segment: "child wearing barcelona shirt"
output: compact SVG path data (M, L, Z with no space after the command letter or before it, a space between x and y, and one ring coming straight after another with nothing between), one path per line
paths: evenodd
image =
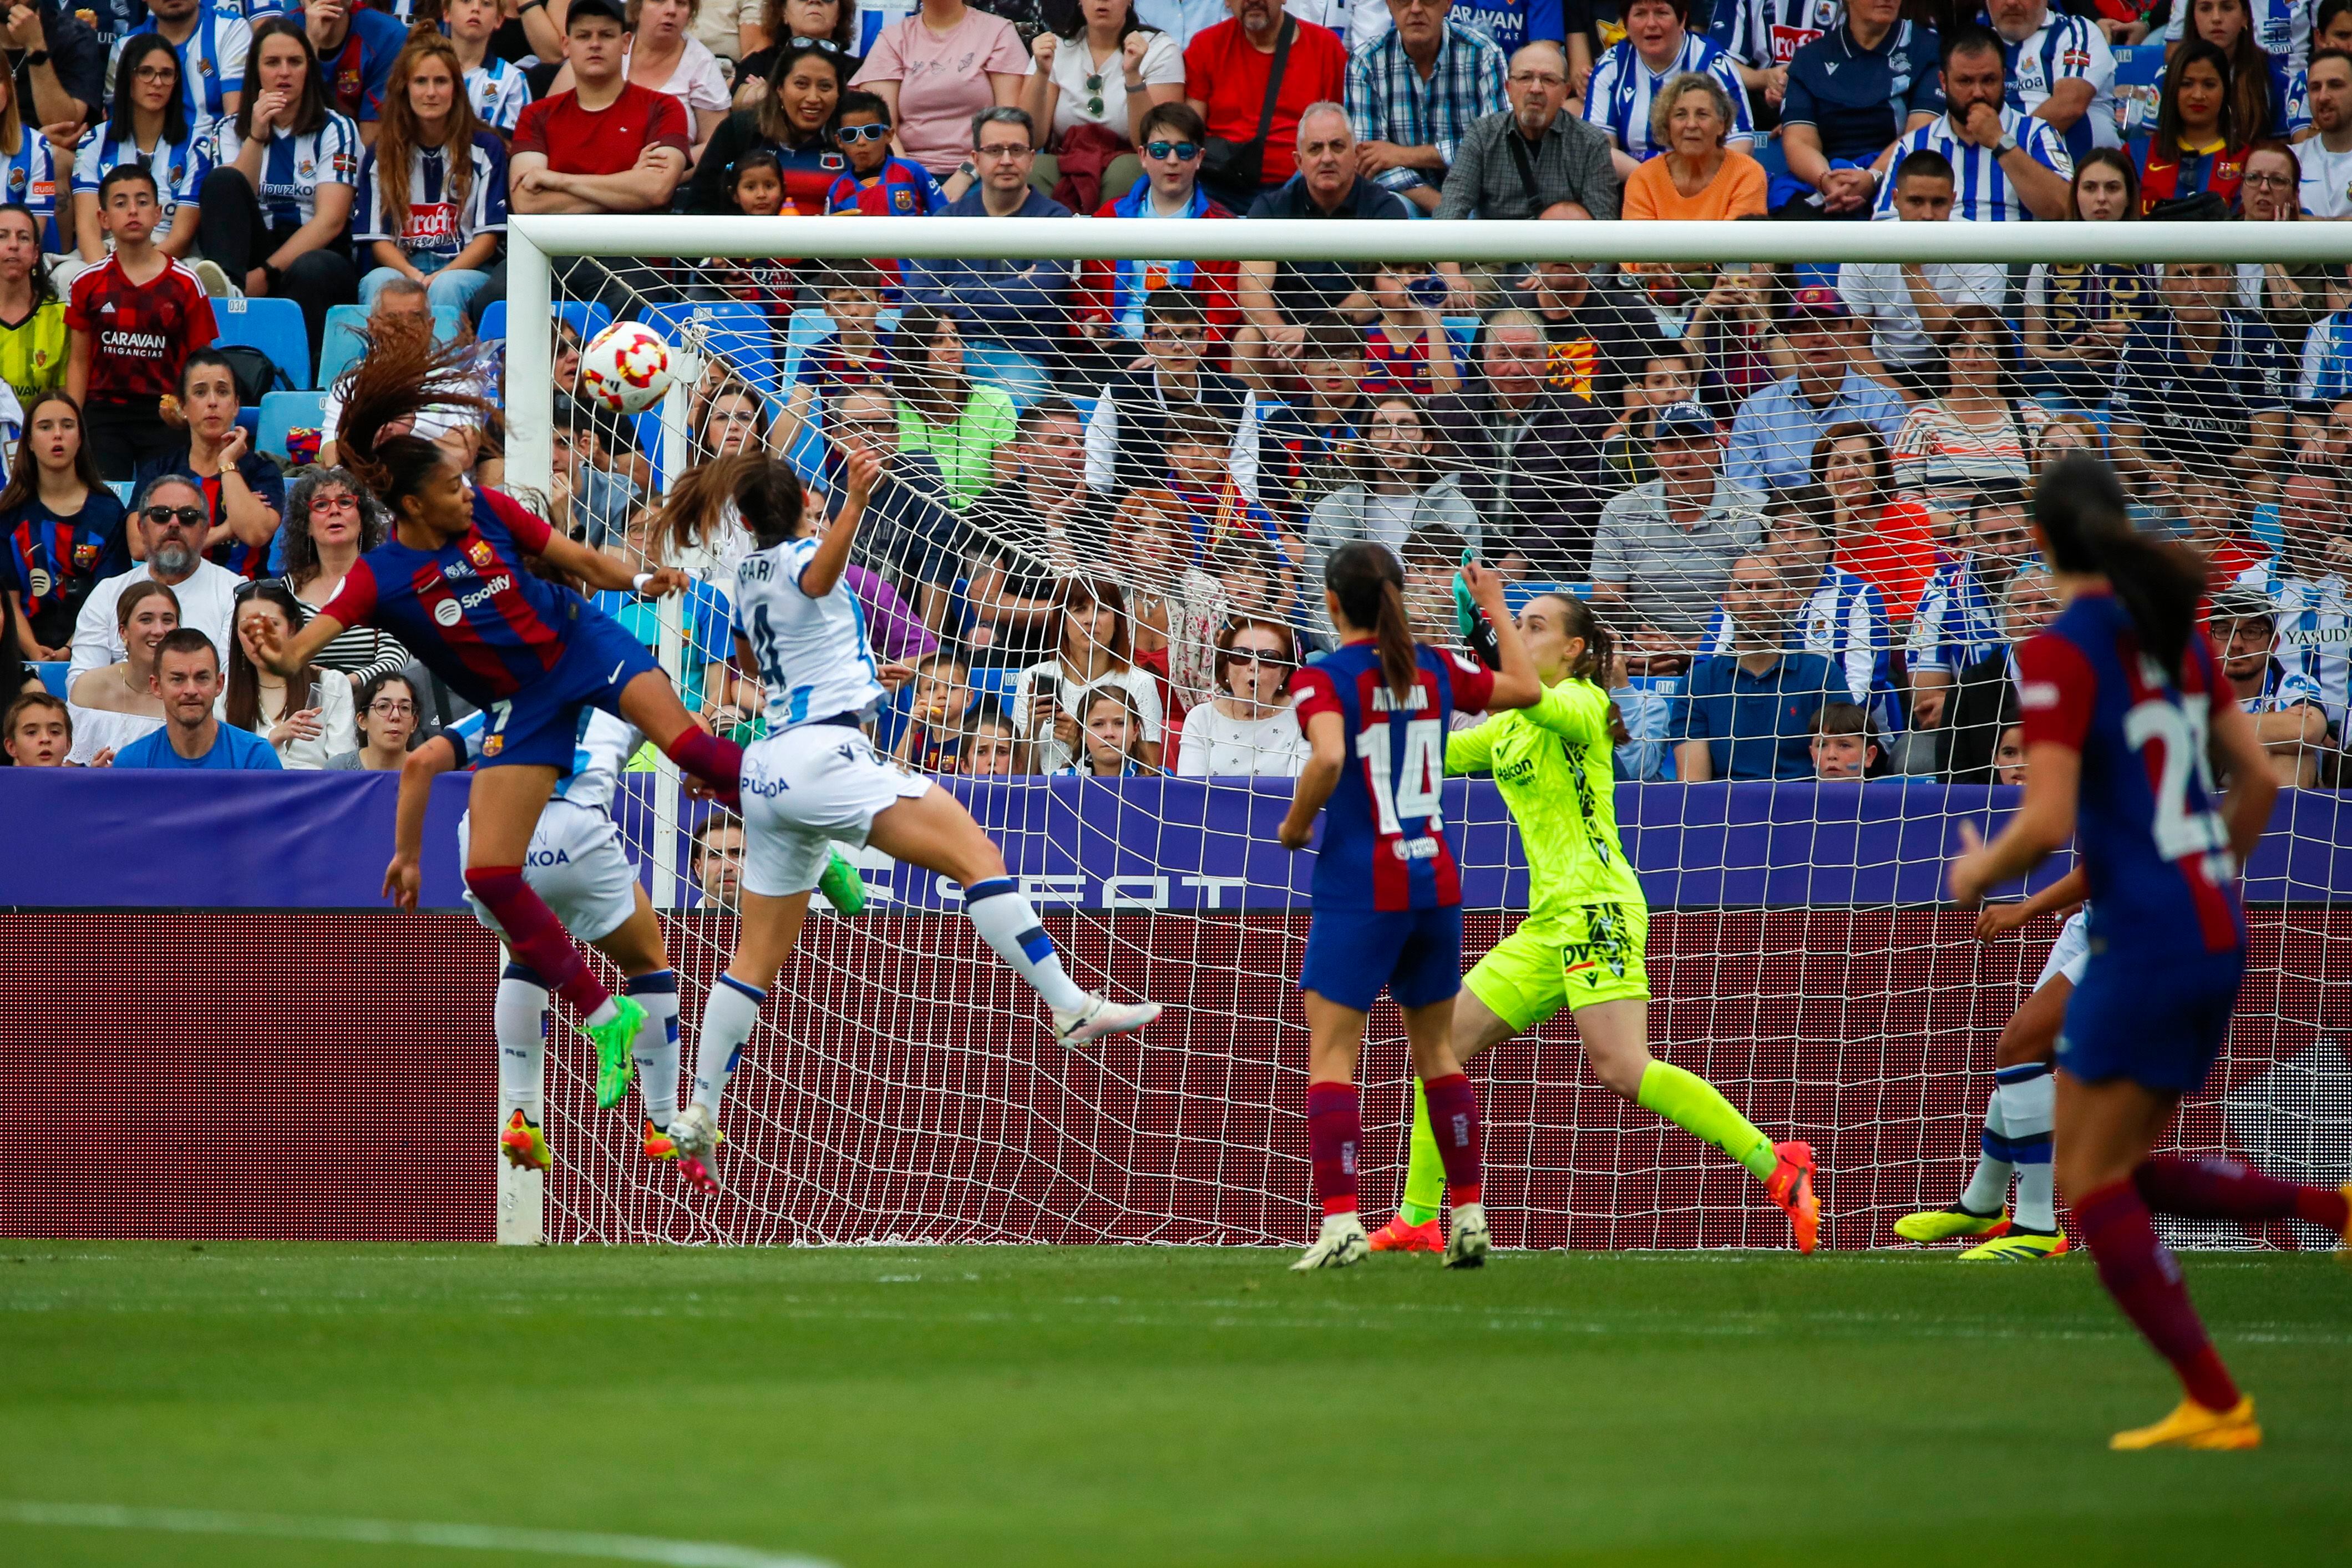
M152 237L161 213L155 179L143 164L123 163L106 172L100 190L100 222L113 244L112 255L74 277L67 311L69 341L66 390L83 410L84 436L106 480L128 480L139 465L178 445L177 437L157 413L161 397L174 391L183 361L192 350L211 346L217 330L204 287L185 266L160 253Z
M920 165L889 153L891 128L888 106L877 94L852 89L842 96L835 138L849 164L849 172L838 177L828 192L826 213L859 213L870 215L928 215L949 204L948 195L936 179Z

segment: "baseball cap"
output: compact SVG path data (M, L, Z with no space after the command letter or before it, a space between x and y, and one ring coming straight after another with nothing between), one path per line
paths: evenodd
M1832 287L1815 285L1793 290L1784 314L1784 319L1790 321L1810 318L1843 318L1851 313L1836 289Z
M1697 403L1685 401L1668 405L1658 413L1653 439L1714 440L1717 432L1717 420Z
M628 26L625 5L618 0L572 0L566 16L567 31L573 20L583 16L607 17L625 30Z

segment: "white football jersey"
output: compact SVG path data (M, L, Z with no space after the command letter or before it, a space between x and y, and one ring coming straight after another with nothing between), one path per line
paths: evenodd
M737 569L734 600L735 630L751 643L767 699L767 720L772 731L869 710L885 695L868 644L862 606L845 579L819 598L803 593L798 583L820 546L816 538L805 536L747 555Z
M609 813L620 775L644 742L644 735L629 723L600 709L590 708L575 745L573 772L557 782L555 797L593 810Z

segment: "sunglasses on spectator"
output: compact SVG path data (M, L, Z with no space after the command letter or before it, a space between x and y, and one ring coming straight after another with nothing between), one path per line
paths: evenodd
M1229 664L1247 664L1269 668L1286 669L1293 667L1293 660L1276 651L1254 649L1235 646L1228 651Z
M891 127L887 123L873 123L856 126L844 126L837 128L835 133L836 141L847 146L868 141L886 141L891 134Z
M1087 101L1087 110L1089 115L1098 118L1104 114L1106 107L1104 96L1104 77L1099 71L1087 77L1084 86L1089 96Z
M163 527L176 520L180 523L191 527L202 527L206 521L205 511L195 507L174 507L159 504L143 508L140 516L152 526Z
M1156 160L1174 159L1180 162L1189 162L1200 157L1203 150L1201 144L1191 141L1173 141L1156 140L1145 144L1143 150L1148 156Z

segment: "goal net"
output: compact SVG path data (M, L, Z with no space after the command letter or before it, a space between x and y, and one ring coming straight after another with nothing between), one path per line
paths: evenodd
M2341 809L2347 630L2345 460L2352 437L2352 294L2322 225L1653 224L652 217L516 219L507 353L509 482L570 502L565 524L625 554L644 552L641 510L696 462L761 443L829 493L845 442L893 454L857 542L856 580L878 660L919 666L877 717L877 742L956 789L995 839L1081 985L1166 1005L1143 1033L1064 1050L1033 996L975 937L952 883L855 851L870 902L852 917L816 905L732 1082L714 1200L641 1157L634 1113L593 1111L592 1053L559 1027L548 1096L556 1174L501 1191L501 1239L773 1244L913 1241L1302 1243L1314 1228L1303 1113L1307 1038L1297 994L1310 862L1275 843L1298 742L1281 697L1289 667L1328 643L1319 563L1339 543L1376 538L1401 553L1418 634L1458 643L1452 575L1466 551L1505 569L1514 609L1546 592L1586 599L1618 641L1619 816L1648 895L1652 1049L1712 1082L1765 1131L1816 1148L1830 1245L1886 1245L1900 1214L1953 1202L1974 1158L2000 1029L2037 980L2057 919L1980 941L1974 918L1939 902L1958 822L1995 826L2014 802L2016 703L2005 653L2054 611L2020 507L2036 468L2069 446L2109 454L2149 525L2177 529L2216 561L2213 627L2290 789L2248 882L2252 963L2225 1061L2178 1122L2179 1145L2330 1183L2352 1175L2351 815ZM1781 1246L1787 1225L1738 1166L1596 1082L1566 1013L1475 1060L1496 1241L1532 1247ZM697 802L654 758L614 808L673 944L690 1075L702 995L732 949L739 824ZM1463 870L1467 965L1514 927L1527 905L1525 855L1489 779L1449 780L1444 815ZM690 706L740 738L762 732L761 693L727 664L726 562L695 559L717 592L662 604L658 643ZM1400 1017L1382 1000L1364 1055L1363 1205L1376 1222L1397 1197L1412 1093ZM576 379L577 345L614 316L650 324L677 353L676 385L643 416L601 413ZM2294 1245L2292 1228L2177 1229L2203 1245ZM1759 668L1810 692L1780 708L1751 700Z

